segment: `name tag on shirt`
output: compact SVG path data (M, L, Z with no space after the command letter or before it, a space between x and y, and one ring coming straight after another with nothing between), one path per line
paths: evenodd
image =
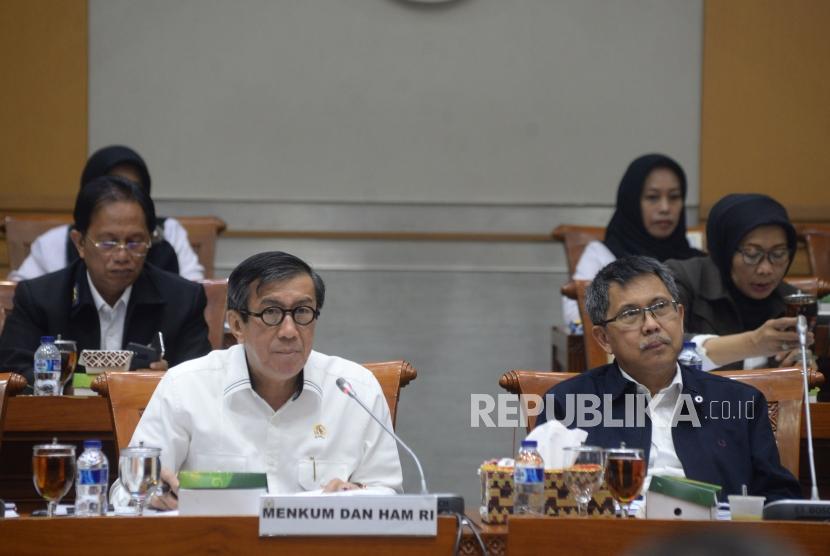
M437 536L437 497L433 495L383 495L369 494L353 495L337 493L338 494L309 496L299 495L264 495L260 497L259 536Z

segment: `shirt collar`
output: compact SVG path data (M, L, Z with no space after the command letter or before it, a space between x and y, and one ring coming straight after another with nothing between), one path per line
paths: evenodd
M128 305L132 290L132 284L126 288L122 294L113 306L111 306L105 301L96 288L90 276L88 270L86 275L91 294L96 308L99 312L105 308L109 310L115 310L122 302L125 307Z
M683 381L681 371L679 364L676 364L676 371L672 380L669 385L668 385L660 391L664 391L668 392L675 391L679 394L683 388ZM635 384L638 390L650 394L649 389L640 383L621 368L618 363L618 367L623 378Z
M238 344L228 349L230 356L229 370L226 374L223 392L225 396L241 390L249 390L253 391L251 379L243 344ZM322 391L321 380L323 373L318 364L316 354L312 351L304 367L299 373L297 390L291 401L296 400L306 391L316 395L322 399Z

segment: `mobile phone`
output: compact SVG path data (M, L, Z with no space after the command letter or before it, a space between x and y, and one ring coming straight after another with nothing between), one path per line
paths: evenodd
M152 344L148 346L142 345L131 341L126 347L127 350L133 351L134 354L130 366L130 370L143 369L149 368L151 363L159 361L161 357L160 349Z

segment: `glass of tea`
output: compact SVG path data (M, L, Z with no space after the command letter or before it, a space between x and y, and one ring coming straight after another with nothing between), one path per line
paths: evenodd
M63 339L59 336L55 343L61 355L61 374L60 378L61 384L61 393L64 393L67 385L71 380L77 365L78 356L76 342L72 340Z
M643 450L639 448L627 448L623 442L620 448L605 449L605 481L613 497L621 507L623 517L629 517L631 502L638 496L643 485L646 474L647 463L645 459Z
M74 481L76 460L75 445L59 444L55 437L51 444L42 444L33 446L32 464L33 468L33 482L38 494L48 502L47 515L53 517L58 503L69 491Z
M587 516L587 509L594 492L602 483L604 472L604 452L601 448L594 446L564 447L565 462L570 462L570 466L565 468L563 476L565 484L577 503L578 516Z
M818 308L817 297L807 293L800 292L784 296L784 300L786 305L786 317L796 317L799 315L804 315L807 321L808 331L814 331L818 313Z

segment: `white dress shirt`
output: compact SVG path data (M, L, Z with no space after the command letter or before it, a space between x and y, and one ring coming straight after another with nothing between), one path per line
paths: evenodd
M648 489L651 478L655 475L665 475L681 477L685 476L682 464L677 456L672 435L672 423L680 404L680 395L682 391L683 383L679 365L677 365L674 377L669 385L659 391L653 398L648 388L638 382L621 368L621 372L624 378L635 383L639 394L646 395L647 413L651 421L651 443L647 473L642 492L645 493Z
M266 472L268 479L268 491L273 494L290 493L319 489L334 478L357 483L389 493L402 491L402 473L396 443L359 405L336 387L336 379L343 376L351 383L358 397L391 429L391 416L380 385L372 373L356 363L312 351L304 367L302 390L276 411L253 390L243 345L236 345L226 350L218 350L170 369L161 380L139 422L130 444L160 447L162 466L171 470ZM119 487L114 486L113 501L119 500Z
M110 306L103 298L95 287L87 271L87 279L94 302L99 316L100 334L100 350L122 350L123 334L128 304L131 295L132 285L128 286L114 305Z
M62 225L51 229L41 235L32 243L29 256L23 262L19 268L11 271L8 276L9 280L18 281L35 278L61 269L67 266L66 245L69 230L67 225ZM186 230L175 218L165 218L163 232L164 239L170 243L176 254L179 267L179 275L190 280L200 280L204 278L204 268L199 262L197 256L189 242Z
M615 256L602 241L591 241L585 248L576 266L572 279L575 280L592 280L600 270L608 264L616 260ZM577 301L564 296L562 296L563 317L565 324L580 322L581 320ZM590 323L582 323L586 330L590 327Z

